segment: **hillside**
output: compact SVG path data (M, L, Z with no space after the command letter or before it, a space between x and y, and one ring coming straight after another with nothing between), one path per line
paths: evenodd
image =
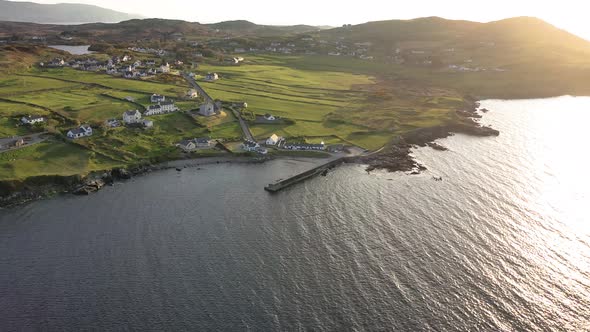
M41 4L30 2L19 2L0 0L0 21L47 23L65 24L80 23L103 22L118 22L135 18L139 18L139 16L119 12L103 8L96 6L80 4Z
M372 43L375 50L382 54L390 54L397 48L408 50L426 51L436 55L445 49L454 49L458 51L469 51L488 46L497 49L492 51L495 56L503 57L514 52L547 51L567 56L568 52L579 51L586 52L590 51L590 46L589 42L566 31L557 28L539 19L530 17L518 17L487 23L453 20L448 20L436 17L430 17L410 20L395 20L374 22L322 31L319 36L331 40L347 39L353 42Z
M235 21L228 21L211 24L208 24L209 27L230 33L240 35L244 35L261 37L272 36L279 36L287 34L298 34L321 30L320 27L305 25L283 26L260 25L244 20L237 20Z

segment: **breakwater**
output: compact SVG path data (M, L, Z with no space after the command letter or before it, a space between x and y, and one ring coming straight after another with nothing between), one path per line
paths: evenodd
M288 187L305 180L316 176L323 173L339 164L343 163L350 157L341 157L311 169L275 183L267 185L264 189L269 192L278 192Z

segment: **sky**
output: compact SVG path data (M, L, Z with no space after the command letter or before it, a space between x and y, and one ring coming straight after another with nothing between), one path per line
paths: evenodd
M259 24L282 25L302 24L340 26L344 24L358 24L370 21L396 19L408 19L429 16L438 16L450 19L462 19L474 21L487 22L517 16L534 16L590 40L590 22L587 18L586 0L488 0L484 1L470 0L362 0L299 0L295 1L265 0L215 0L211 1L179 0L156 1L150 0L63 0L59 1L45 0L29 0L40 3L62 3L66 2L91 4L124 12L138 14L148 17L169 18L205 23L212 23L221 21L243 19Z

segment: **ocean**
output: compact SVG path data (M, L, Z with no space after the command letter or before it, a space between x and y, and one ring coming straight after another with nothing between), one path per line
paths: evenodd
M416 148L414 156L429 169L420 175L380 172L366 173L363 165L346 165L275 194L264 192L264 185L312 166L311 160L277 160L260 165L228 164L155 172L83 197L61 196L0 212L0 331L41 330L157 330L348 331L590 331L590 184L586 128L590 115L590 98L565 97L537 100L483 101L481 106L490 110L481 121L501 131L501 136L482 138L457 135L437 141L449 149L446 153L427 148Z

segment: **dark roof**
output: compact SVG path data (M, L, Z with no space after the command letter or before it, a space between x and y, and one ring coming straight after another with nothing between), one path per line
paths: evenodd
M196 138L194 141L197 143L209 143L210 139L205 137L200 137L202 138Z
M85 130L83 125L82 127L76 128L69 130L75 135L85 133L86 133L86 128Z
M259 144L258 143L251 141L245 141L244 144L246 147L255 147Z
M188 145L193 142L190 140L183 140L179 142L179 145L187 146Z
M133 116L137 114L139 112L136 110L128 110L130 111L126 111L125 114L131 116Z
M157 105L150 105L148 108L148 110L153 110L162 108L161 107L161 105L159 104L155 104Z

